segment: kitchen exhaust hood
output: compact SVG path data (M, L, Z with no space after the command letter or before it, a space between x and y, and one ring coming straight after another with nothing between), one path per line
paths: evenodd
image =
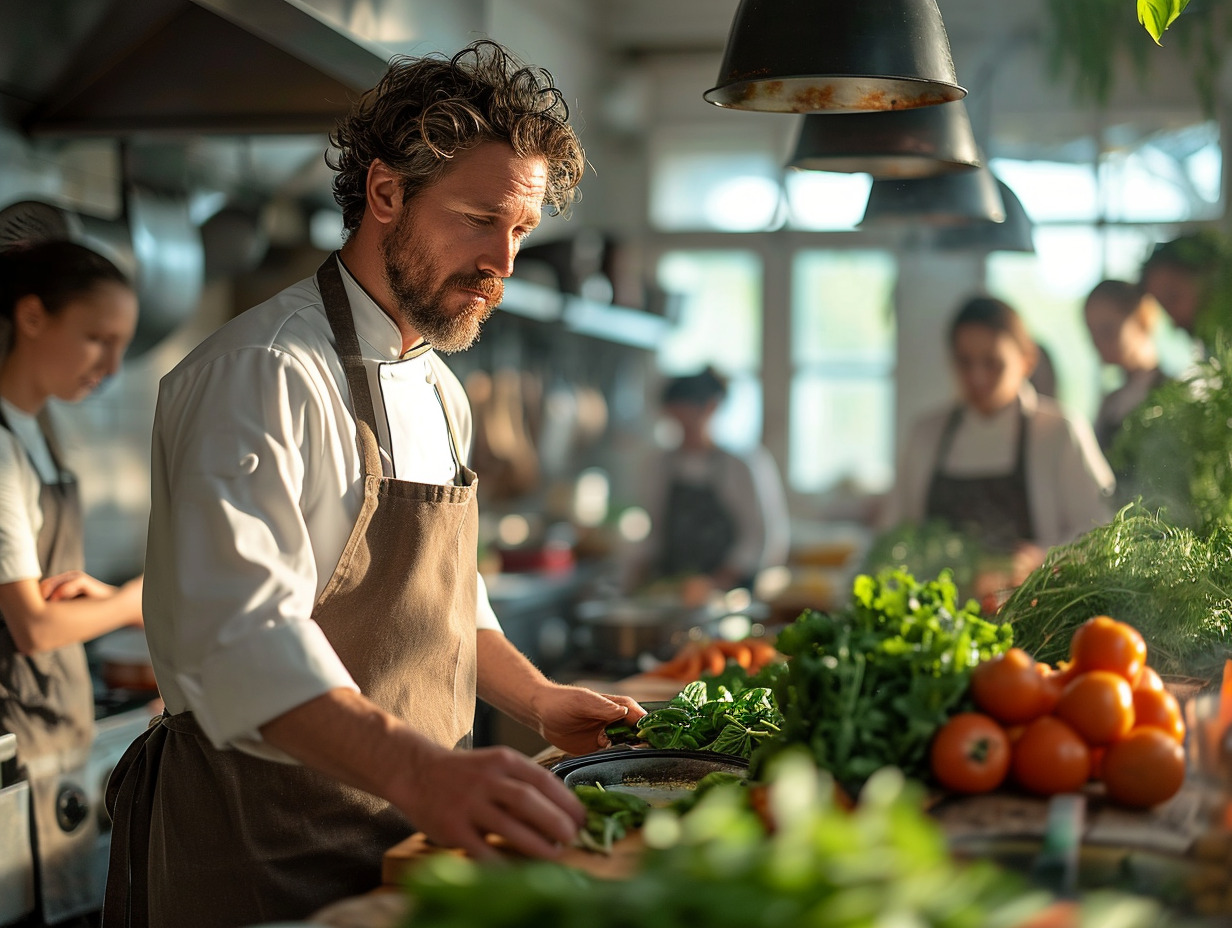
M44 0L38 4L0 3L0 102L6 119L34 137L107 136L120 137L144 134L284 134L329 132L359 93L374 85L385 70L389 54L336 27L297 0Z

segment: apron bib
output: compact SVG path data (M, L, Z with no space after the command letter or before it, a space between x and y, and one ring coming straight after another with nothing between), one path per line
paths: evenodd
M85 768L94 734L93 688L82 643L34 655L19 654L7 626L0 622L0 731L17 734L19 765L30 782L38 896L44 921L52 924L97 908L101 878L94 859L99 832L97 815L88 805ZM61 453L46 415L39 418L54 463L61 476L59 483L42 483L39 502L44 521L37 540L39 563L44 577L83 567L83 527L77 483L63 466ZM0 412L0 428L9 428Z
M711 454L710 478L702 483L687 481L675 474L672 478L666 495L662 575L668 577L684 574L709 574L720 568L736 543L736 522L713 485L718 478L722 459L718 454Z
M954 528L972 532L991 553L1010 554L1020 542L1034 540L1035 534L1030 509L1026 477L1027 415L1020 409L1018 441L1013 471L1004 475L960 477L945 475L942 470L963 414L960 406L954 410L947 422L940 441L927 497L926 518L943 520Z
M329 903L379 886L383 852L414 831L410 822L388 802L303 766L280 764L233 750L216 750L188 712L160 720L128 749L108 784L107 804L115 819L103 925L167 928L221 928L304 918ZM317 279L348 382L363 464L364 500L336 568L311 612L366 697L440 746L467 745L474 714L476 686L477 505L475 473L462 466L459 485L421 484L383 476L376 436L373 403L335 253L319 269Z

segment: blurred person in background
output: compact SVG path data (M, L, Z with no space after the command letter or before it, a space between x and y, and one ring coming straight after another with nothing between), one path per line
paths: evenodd
M98 830L95 815L66 832L57 822L60 775L83 763L94 736L93 690L83 643L120 627L142 625L141 577L115 588L84 573L82 512L75 477L66 467L47 408L48 401L80 402L116 371L135 330L138 312L135 292L123 274L107 258L67 240L10 247L0 254L0 308L8 346L0 363L0 614L0 733L16 734L18 766L30 783L39 909L35 924L58 923L94 907L94 871Z
M1203 229L1156 245L1152 253L1143 264L1140 283L1144 292L1155 298L1177 327L1195 338L1208 350L1213 346L1216 335L1232 326L1232 245L1222 233L1212 229Z
M711 431L712 420L727 394L727 381L709 366L696 374L673 378L666 384L661 399L663 412L678 428L679 444L661 454L648 468L644 496L653 527L641 551L636 575L640 581L705 579L704 588L723 590L750 588L757 573L764 568L786 564L790 532L784 489L776 463L766 449L759 446L742 456L718 447Z
M1127 281L1107 279L1100 282L1089 294L1084 305L1084 318L1094 346L1104 364L1116 366L1124 372L1124 384L1103 396L1094 424L1094 431L1102 451L1107 454L1126 417L1144 401L1149 393L1168 379L1159 368L1159 354L1153 338L1160 310L1160 304L1139 286Z
M1009 580L1015 586L1042 562L1047 548L1067 542L1112 516L1109 498L1115 481L1087 422L1067 415L1055 401L1038 393L1028 380L1037 360L1037 349L1017 311L999 299L979 295L965 302L952 320L948 334L950 355L960 400L920 418L900 453L896 482L882 515L883 528L938 521L970 533L987 553L1007 559Z

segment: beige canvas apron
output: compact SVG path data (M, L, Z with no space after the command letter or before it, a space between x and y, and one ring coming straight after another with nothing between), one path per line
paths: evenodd
M30 782L38 879L37 890L44 922L52 924L96 908L100 888L95 860L99 819L87 805L85 767L94 733L93 695L84 648L80 643L33 655L19 654L7 626L0 622L0 730L18 735L18 760ZM61 475L59 483L42 483L39 502L44 522L37 538L37 552L44 577L83 567L83 524L76 480L63 466L59 448L46 416L39 417L53 462ZM0 427L8 427L0 413Z
M107 802L115 820L103 925L166 928L221 928L303 918L329 902L368 891L380 883L382 852L411 833L411 823L387 802L305 767L279 764L234 750L215 750L189 713L164 718L131 747L109 782ZM476 692L476 478L459 457L460 485L419 484L383 476L375 434L375 414L350 310L334 254L316 274L350 390L363 462L364 499L359 516L335 570L311 613L367 697L439 745L453 747L469 740Z

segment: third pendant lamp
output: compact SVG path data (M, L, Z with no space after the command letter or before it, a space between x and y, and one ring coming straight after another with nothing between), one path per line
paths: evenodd
M805 115L789 167L805 170L869 174L875 179L901 179L925 177L975 169L980 163L978 149L964 101L957 101L941 105L886 112L852 114L839 119L827 114Z
M838 112L871 112L929 106L961 99L967 91L958 85L947 35L935 0L741 0L734 16L716 86L704 93L705 100L721 107L785 113Z
M983 166L975 170L906 180L881 179L872 183L863 218L858 225L862 227L903 223L917 223L933 227L955 226L979 220L1000 224L1007 216L996 181L989 168Z

